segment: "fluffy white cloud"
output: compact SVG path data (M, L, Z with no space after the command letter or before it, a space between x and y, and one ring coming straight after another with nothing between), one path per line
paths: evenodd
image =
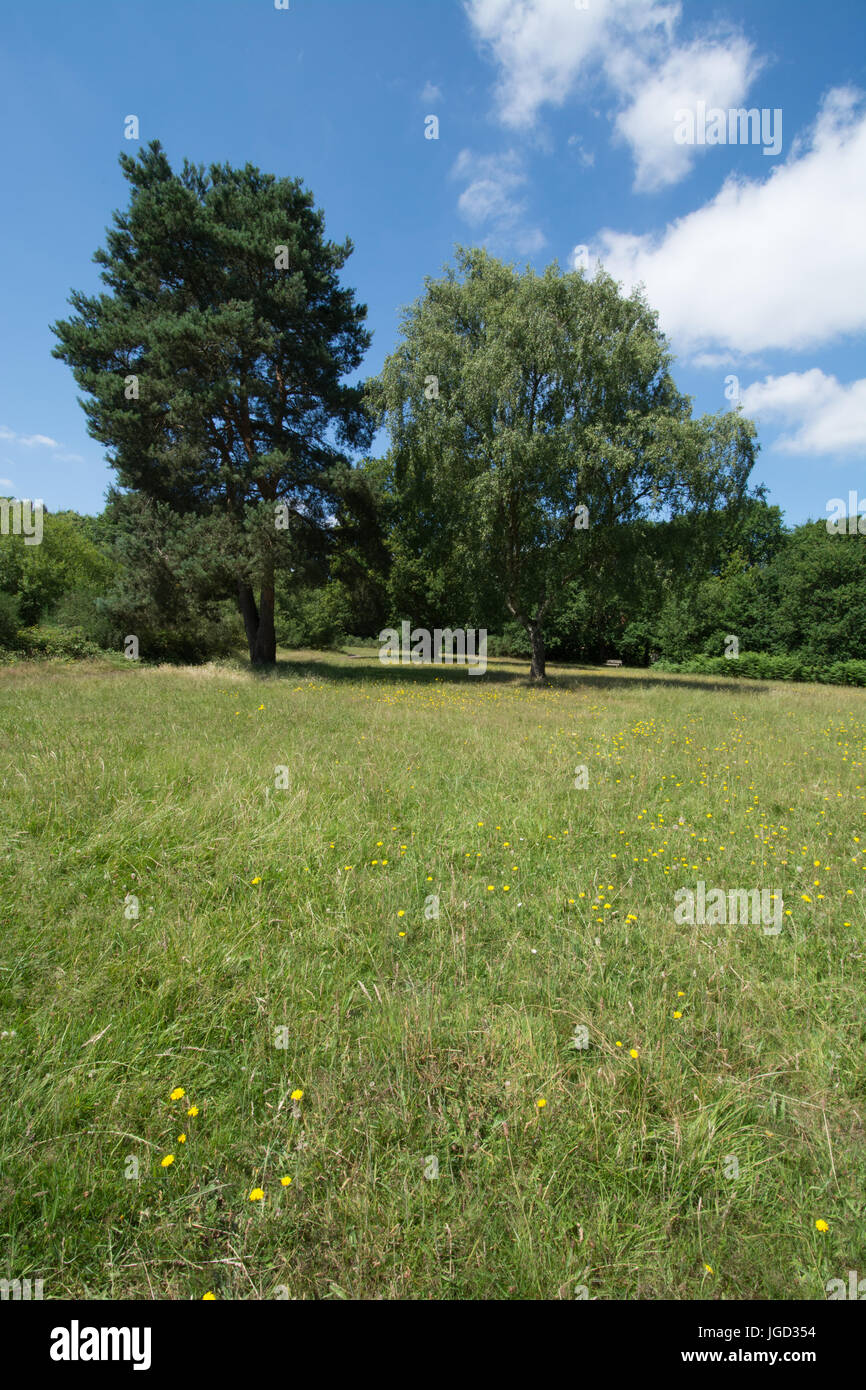
M595 247L607 269L628 287L643 281L650 303L659 311L661 324L679 351L728 350L740 355L775 348L802 350L866 329L866 124L860 93L837 88L827 96L808 140L795 143L784 164L777 161L766 179L728 179L712 202L671 224L660 237L629 235L606 228Z
M636 67L634 82L628 83L635 92L634 100L615 118L616 131L631 145L636 166L634 187L638 191L653 191L677 182L689 171L697 155L712 147L704 145L676 143L674 136L678 110L685 109L695 111L698 101L705 101L707 108L718 107L726 110L740 106L760 65L745 39L733 37L725 45L707 39L674 49L660 67L656 68L638 59L623 66Z
M483 228L492 239L512 244L520 254L529 254L540 249L546 242L541 230L525 222L526 203L514 194L528 181L522 160L513 150L499 155L479 156L464 148L455 162L452 173L455 178L469 180L458 200L458 209L469 224L476 228Z
M465 0L468 16L478 39L499 67L496 101L501 122L514 129L533 127L543 104L562 105L570 96L586 97L599 82L613 92L616 105L613 130L631 147L636 167L635 188L645 192L672 184L686 174L703 147L678 144L673 137L679 108L694 108L698 100L727 109L738 106L761 65L747 40L733 33L717 31L678 46L675 37L681 6L668 0L591 0L585 10L566 0Z
M442 95L441 89L434 84L428 81L425 85L420 94L420 99L423 103L428 104L440 100Z
M777 377L770 376L747 387L740 395L745 412L759 421L778 421L788 432L775 439L773 447L788 453L821 456L866 453L866 378L845 385L817 368L802 373L790 373Z
M497 93L500 118L509 126L520 128L532 124L542 103L562 104L582 77L603 65L604 59L629 34L635 44L668 35L680 14L680 3L666 3L662 0L590 0L586 10L567 0L464 0L468 16L479 40L487 47L501 70Z

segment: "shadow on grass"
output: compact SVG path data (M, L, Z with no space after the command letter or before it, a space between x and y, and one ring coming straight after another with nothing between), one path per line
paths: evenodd
M255 673L263 680L296 680L311 676L334 684L365 682L388 686L447 684L496 685L528 690L619 691L636 687L647 691L664 688L718 692L735 691L759 696L767 693L768 683L735 678L724 679L700 678L665 673L653 674L650 668L624 668L621 675L613 676L604 668L569 663L567 669L554 662L546 682L541 685L529 680L528 663L521 669L513 669L523 664L504 658L489 658L486 672L470 675L467 666L438 664L392 665L379 662L376 650L359 656L345 651L310 651L279 658L275 666Z

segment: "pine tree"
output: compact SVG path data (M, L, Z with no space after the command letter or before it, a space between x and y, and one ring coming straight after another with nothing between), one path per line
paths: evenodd
M275 661L274 574L326 544L336 502L335 476L345 472L346 448L365 448L372 437L359 386L345 385L342 379L359 366L369 345L365 308L337 280L353 246L325 241L323 215L299 180L278 179L253 167L184 165L176 174L157 140L133 158L122 154L120 164L132 191L127 211L115 213L105 248L95 253L107 291L91 296L72 292L73 316L52 326L59 340L53 354L69 364L87 399L82 401L91 435L103 443L120 484L184 514L218 522L189 532L219 539L219 553L201 553L222 584L230 583L245 625L252 663Z

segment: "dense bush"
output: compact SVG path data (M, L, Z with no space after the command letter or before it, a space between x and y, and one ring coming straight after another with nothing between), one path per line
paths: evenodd
M38 627L21 628L17 633L15 639L15 648L25 657L36 657L70 659L81 659L101 655L101 649L87 638L80 629L42 625Z
M308 588L289 598L284 599L277 612L276 633L278 645L290 648L328 649L345 644L347 631L352 615L350 604L344 588L334 580L319 588Z
M13 648L20 624L20 605L17 595L0 591L0 647L7 648Z
M782 654L741 652L738 658L698 655L685 661L677 662L661 659L655 663L653 669L664 672L724 676L759 680L804 681L843 685L866 686L866 660L854 659L826 662L807 654Z
M489 656L528 659L531 655L531 646L528 635L523 627L515 622L505 624L501 634L489 634L487 649Z

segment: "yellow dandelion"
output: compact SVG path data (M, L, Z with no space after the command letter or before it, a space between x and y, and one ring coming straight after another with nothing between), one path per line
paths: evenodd
M199 1111L198 1107L192 1104L187 1111L187 1115L194 1117L198 1115Z
M261 882L262 880L260 876L256 876L251 882L251 887Z
M171 1092L170 1097L171 1100L178 1100L184 1097L185 1093L184 1089L181 1087L177 1087Z
M680 1011L674 1011L673 1016L676 1020L682 1018L682 1012Z
M710 1265L705 1263L705 1269L707 1273L712 1274L714 1273L713 1269Z
M399 909L397 914L399 918L405 915L405 911L401 909L400 911Z
M214 1293L208 1290L203 1296L202 1301L216 1301L216 1297Z
M829 1229L829 1225L825 1220L821 1219L817 1219L815 1222L816 1229L821 1232L827 1232Z
M303 1098L304 1092L302 1089L295 1089L291 1094L291 1100L295 1102L299 1102Z
M185 1133L181 1133L177 1138L177 1142L180 1144L185 1144L187 1140L187 1137Z
M543 1109L547 1103L546 1099L542 1097L538 1099L536 1103L538 1109Z
M281 1185L284 1187L290 1186L293 1180L291 1176L286 1175L280 1179Z
M631 1048L629 1054L632 1058L636 1059L639 1057L639 1053L637 1049Z
M175 1160L175 1156L172 1154L167 1154L161 1161L161 1167L166 1168L173 1164Z
M263 1190L260 1188L254 1188L249 1195L249 1199L251 1202L262 1201L265 1195Z

